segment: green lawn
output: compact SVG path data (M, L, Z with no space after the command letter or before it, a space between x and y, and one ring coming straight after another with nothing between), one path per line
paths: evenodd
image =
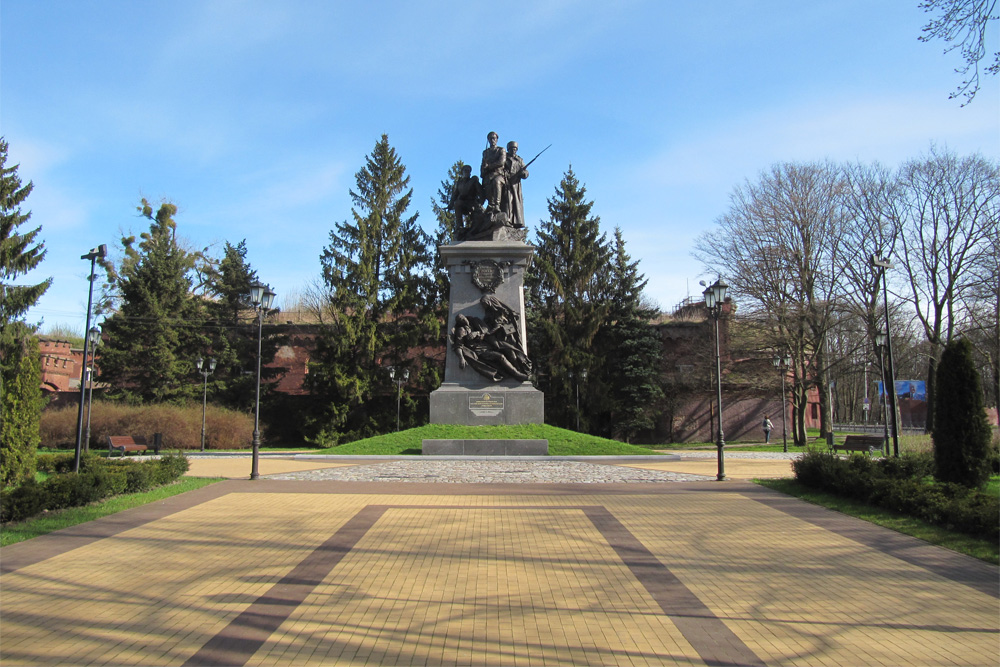
M549 443L549 454L555 456L620 455L656 455L647 447L642 447L546 425L488 426L466 426L431 424L394 433L368 438L321 450L314 450L319 454L358 455L384 455L421 454L422 439L547 439Z
M144 492L117 496L85 506L52 511L22 522L0 525L0 547L19 542L64 528L80 524L105 516L153 502L212 484L221 480L221 478L199 478L183 477L176 482Z

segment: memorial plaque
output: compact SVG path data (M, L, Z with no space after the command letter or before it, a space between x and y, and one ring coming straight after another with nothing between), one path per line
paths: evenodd
M469 396L469 408L477 417L489 417L496 416L503 412L504 408L504 396L487 393L479 395L473 395Z
M481 290L490 294L495 293L496 289L503 281L503 267L497 262L490 259L485 259L472 264L471 275L472 282Z

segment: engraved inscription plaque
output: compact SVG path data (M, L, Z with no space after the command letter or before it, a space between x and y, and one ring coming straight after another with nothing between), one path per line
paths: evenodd
M504 409L504 396L499 396L488 393L484 393L480 395L471 395L468 397L469 401L469 408L477 417L490 417L499 415Z

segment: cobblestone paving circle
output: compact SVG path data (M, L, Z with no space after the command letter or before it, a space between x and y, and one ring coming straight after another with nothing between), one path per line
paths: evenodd
M715 477L570 461L444 461L390 461L344 467L268 475L266 479L316 481L413 482L462 483L637 483L687 482L711 480Z

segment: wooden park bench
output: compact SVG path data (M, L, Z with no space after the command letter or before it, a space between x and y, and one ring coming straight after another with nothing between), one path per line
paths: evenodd
M852 452L862 452L866 454L871 454L878 450L882 450L884 439L882 436L869 435L846 435L843 444L834 444L832 448L834 453L839 451Z
M108 436L109 458L115 450L120 452L123 458L128 451L144 452L152 447L153 453L158 454L162 440L162 434L156 433L154 436L152 445L148 445L146 437L140 436Z

